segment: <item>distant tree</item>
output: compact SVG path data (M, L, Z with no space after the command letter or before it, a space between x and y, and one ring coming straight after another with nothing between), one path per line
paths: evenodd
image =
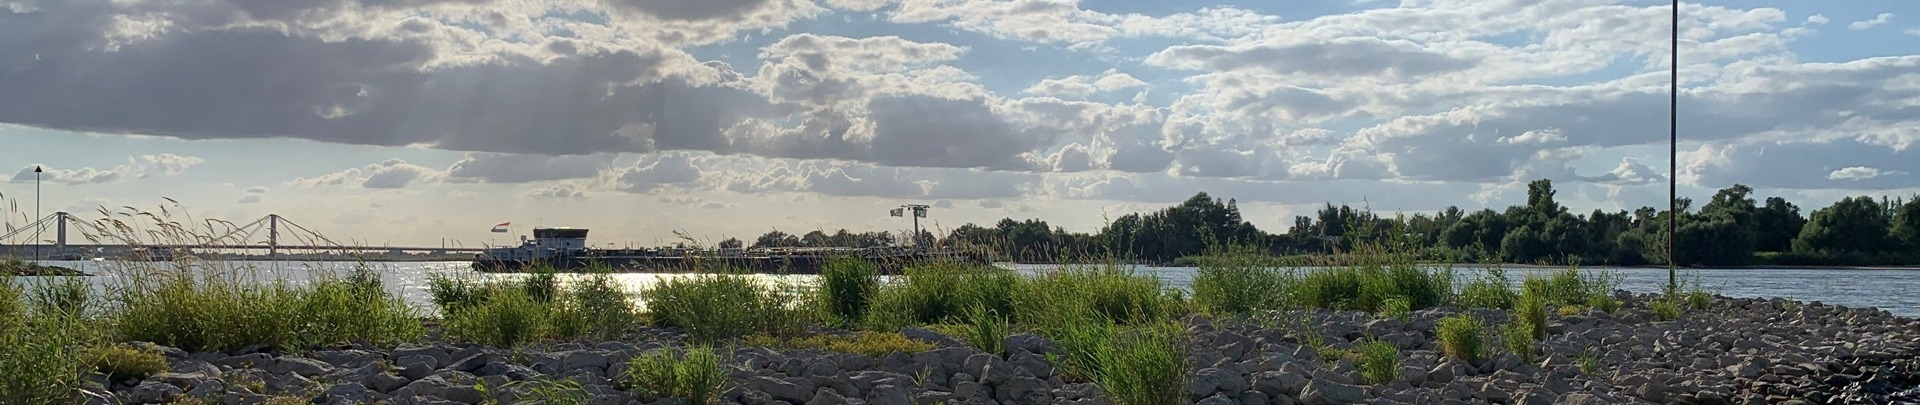
M1888 222L1885 207L1873 198L1861 196L1842 199L1831 206L1813 212L1807 223L1793 243L1793 250L1797 252L1816 253L1876 253L1886 251L1888 247Z
M718 243L718 247L724 249L734 249L743 248L744 242L736 238L730 237Z
M796 247L801 245L799 238L787 233L778 230L774 230L758 237L753 245L754 248Z
M1920 195L1916 195L1897 208L1891 220L1890 236L1898 244L1900 248L1910 253L1920 253Z
M1782 252L1791 250L1793 240L1799 235L1807 220L1801 213L1798 207L1779 197L1768 197L1763 206L1756 211L1753 219L1756 238L1756 247L1757 251Z

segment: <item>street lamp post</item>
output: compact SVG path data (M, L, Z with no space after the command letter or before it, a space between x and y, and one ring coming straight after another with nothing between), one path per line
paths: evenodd
M890 211L890 215L894 217L899 217L906 216L910 213L913 219L913 232L910 238L916 248L922 248L919 238L921 234L919 220L927 215L928 205L916 204L906 204Z
M34 245L34 263L36 266L40 264L41 256L40 247L41 243L41 229L44 227L39 223L41 212L41 178L43 170L41 166L36 165L34 169L35 177L35 229L33 241Z
M1667 287L1669 294L1677 292L1677 265L1675 254L1675 230L1677 222L1677 180L1675 176L1677 163L1677 133L1678 111L1677 107L1679 83L1678 74L1680 0L1672 0L1670 57L1670 133L1669 176L1669 213L1667 235L1667 252L1669 272L1669 283Z

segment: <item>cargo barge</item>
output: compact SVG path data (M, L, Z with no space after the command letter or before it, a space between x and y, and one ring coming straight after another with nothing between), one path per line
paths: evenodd
M541 267L563 272L577 271L599 266L618 272L679 273L723 268L753 273L788 274L816 274L827 262L837 259L855 259L875 263L884 274L897 274L906 267L922 263L947 262L988 265L988 257L983 253L906 247L858 248L689 249L685 248L595 249L586 244L587 228L535 228L532 239L523 241L519 246L489 248L475 258L471 266L476 271L498 273L522 272Z

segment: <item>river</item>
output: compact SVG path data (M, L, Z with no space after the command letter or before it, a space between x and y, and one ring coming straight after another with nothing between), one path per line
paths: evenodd
M1707 291L1734 297L1776 297L1858 307L1876 307L1904 317L1920 317L1920 271L1906 270L1822 269L1682 269L1680 275L1684 282L1696 282ZM409 303L425 309L431 308L427 287L428 275L435 272L481 277L515 277L519 275L483 274L470 271L466 262L377 262L365 264L378 270L388 288L401 296ZM242 269L261 279L279 278L298 283L324 273L344 274L360 264L345 262L215 262L212 266L228 269ZM1639 292L1659 292L1667 282L1667 270L1654 268L1616 268L1595 267L1582 270L1612 273L1618 280L1622 289ZM44 264L75 268L97 276L90 278L96 290L103 289L129 270L119 263L49 261ZM1157 276L1170 287L1185 289L1197 270L1189 267L1136 267L1137 272ZM613 276L629 291L639 291L662 277L679 277L683 274L624 273ZM803 284L811 282L814 275L755 275L771 282ZM1508 278L1516 281L1526 274L1562 271L1557 268L1508 268ZM1051 265L1011 265L1018 270L1036 273L1056 268ZM1463 280L1476 276L1480 270L1459 267L1455 274Z

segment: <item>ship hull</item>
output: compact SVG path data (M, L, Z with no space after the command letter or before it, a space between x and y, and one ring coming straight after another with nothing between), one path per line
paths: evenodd
M474 261L472 267L475 271L494 273L508 273L525 272L545 268L560 272L575 272L603 268L609 271L631 273L686 273L727 269L741 272L771 274L816 274L828 263L842 257L810 256L654 256L628 257L565 256L525 260L481 258ZM883 274L898 274L907 267L934 262L951 262L982 265L990 264L985 255L955 253L934 255L910 254L875 257L845 257L869 262L877 265Z

